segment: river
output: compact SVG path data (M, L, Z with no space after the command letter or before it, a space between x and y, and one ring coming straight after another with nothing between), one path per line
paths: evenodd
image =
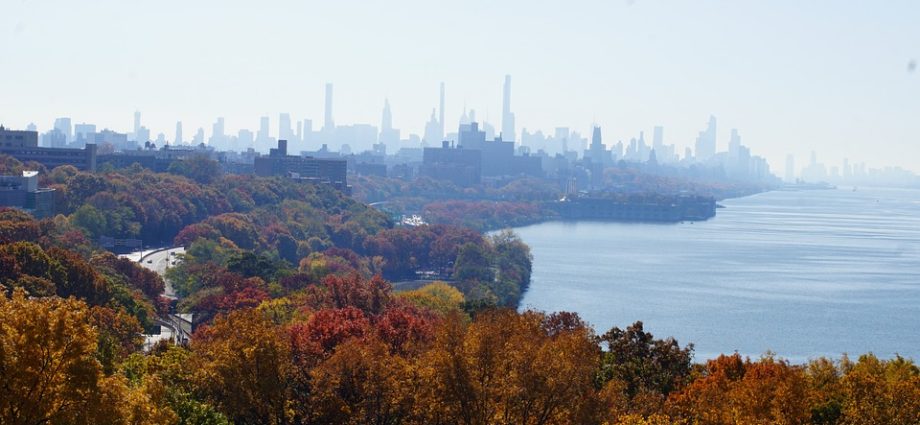
M789 192L777 191L724 201L715 218L704 222L672 224L644 224L601 222L550 222L514 229L534 252L532 282L520 305L522 309L577 312L601 334L613 326L624 327L640 319L658 337L675 336L681 344L694 342L697 361L736 351L755 358L768 351L797 363L820 356L858 355L869 351L883 357L904 356L920 360L920 190L849 188L844 189Z

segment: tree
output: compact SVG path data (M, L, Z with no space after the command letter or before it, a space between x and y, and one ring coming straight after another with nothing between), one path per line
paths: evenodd
M652 334L644 331L642 322L637 322L623 330L615 327L601 337L601 341L606 343L608 348L603 355L599 375L602 384L612 381L620 383L625 396L640 413L649 413L640 409L656 410L670 393L680 388L687 382L690 375L693 347L692 343L683 348L672 338L656 340ZM636 402L638 397L642 402Z
M872 424L876 423L895 424L913 424L920 423L920 372L914 363L899 356L887 361L880 360L872 354L860 356L856 363L849 366L841 381L845 397L842 408L843 417L841 422L845 424Z
M434 347L419 360L421 379L424 385L418 399L426 423L501 424L519 424L580 423L589 422L589 407L594 396L593 373L597 366L598 351L589 328L579 328L551 333L545 323L546 315L533 312L518 314L510 310L494 310L480 314L469 326L456 317L448 317L438 333Z
M426 308L440 314L446 314L460 311L464 301L464 296L460 291L444 282L436 281L414 290L398 292L397 296L410 302L420 307Z
M29 300L23 290L15 290L11 299L0 295L0 423L9 424L68 423L108 421L114 419L102 417L108 407L104 396L109 393L106 389L101 366L95 357L97 332L91 325L89 310L84 303L73 299L46 298ZM110 400L116 404L121 400Z
M494 279L494 272L492 269L488 250L483 246L471 243L466 243L460 248L455 265L454 272L455 279L466 281L475 281L483 283L491 283Z
M809 422L812 416L809 404L808 389L803 368L767 356L754 363L736 354L729 356L722 356L708 362L702 376L696 379L682 390L672 395L668 407L675 415L693 423L706 424L767 423L804 424Z
M213 324L197 331L192 343L193 357L197 370L194 380L210 402L236 423L252 423L285 424L289 422L287 407L291 394L289 378L291 371L291 359L290 346L282 337L280 330L269 320L256 310L248 309L233 312L215 319Z
M218 162L210 159L202 155L194 155L184 160L171 162L168 171L171 173L182 175L203 184L209 184L221 176L222 171Z
M310 372L312 391L309 401L310 422L320 424L395 424L404 423L411 416L416 383L412 376L412 365L404 358L390 353L387 344L375 338L353 339L339 346L333 355Z

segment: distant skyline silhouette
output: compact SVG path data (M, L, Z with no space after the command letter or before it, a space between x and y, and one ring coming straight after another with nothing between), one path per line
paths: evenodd
M224 117L228 134L241 128L258 129L260 116L271 116L273 133L279 113L290 113L292 120L312 119L316 129L324 123L325 83L334 83L334 123L368 123L379 127L385 99L389 101L393 128L422 135L432 110L439 107L440 81L446 83L446 132L454 131L465 106L477 111L477 118L501 129L504 75L512 75L514 130L551 132L562 125L590 135L592 122L603 127L605 143L615 143L664 126L664 143L690 148L712 114L719 118L717 150L726 150L730 128L738 128L751 148L768 159L775 173L781 174L786 155L792 153L802 165L814 149L823 163L838 164L845 158L875 166L898 165L920 173L920 74L912 71L920 54L920 4L908 1L873 3L842 1L740 3L736 2L582 1L559 3L460 1L325 2L275 1L262 3L218 1L136 3L105 0L88 3L59 0L10 1L3 6L0 27L0 124L19 129L33 122L44 131L59 117L130 132L134 110L142 111L151 133L172 135L179 120L188 139L200 127L209 133L217 117Z

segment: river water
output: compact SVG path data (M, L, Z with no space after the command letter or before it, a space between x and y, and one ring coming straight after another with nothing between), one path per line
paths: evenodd
M856 355L870 351L885 358L898 354L920 360L920 190L848 188L844 189L789 192L776 191L721 202L724 206L711 221L665 225L600 222L550 222L514 229L534 252L532 283L521 304L522 309L577 312L601 334L613 326L623 327L640 319L656 337L675 336L681 344L694 342L697 361L736 351L756 358L769 350L796 363L820 356Z

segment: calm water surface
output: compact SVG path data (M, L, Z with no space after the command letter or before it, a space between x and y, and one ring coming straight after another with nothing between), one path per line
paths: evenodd
M756 357L769 350L798 363L814 357L871 352L888 358L896 353L920 360L920 190L848 189L844 190L772 192L722 202L727 208L718 210L717 217L709 221L668 225L589 222L552 222L514 229L531 248L535 259L531 286L520 307L551 311L576 311L601 332L639 320L658 337L675 336L680 343L694 342L697 361L735 351Z

